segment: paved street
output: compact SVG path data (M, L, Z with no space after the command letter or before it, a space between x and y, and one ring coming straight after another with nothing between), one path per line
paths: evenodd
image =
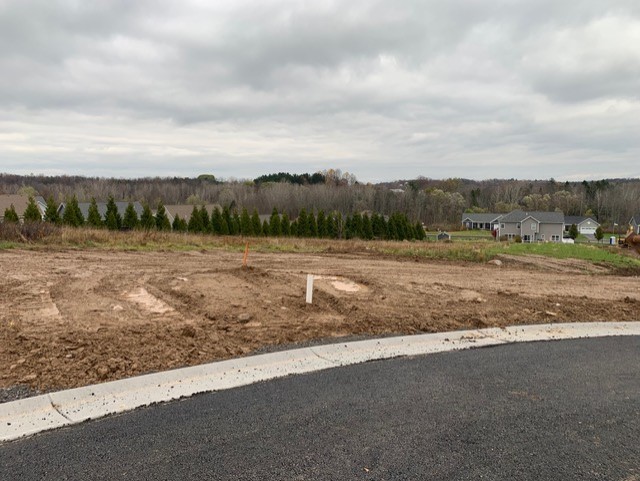
M146 408L0 445L0 479L5 480L349 480L591 480L640 481L640 337L628 337L519 344L370 363L286 378Z

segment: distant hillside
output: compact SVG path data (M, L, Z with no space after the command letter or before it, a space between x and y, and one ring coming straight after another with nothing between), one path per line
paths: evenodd
M596 217L607 228L614 222L622 226L633 216L640 213L640 179L608 179L578 182L558 182L552 179L544 180L491 179L479 181L466 179L432 179L424 177L377 184L360 184L354 175L331 169L324 172L296 174L283 172L263 175L253 180L224 181L211 174L204 174L196 178L159 178L121 179L72 176L26 176L0 174L0 193L24 193L49 197L61 202L73 195L82 203L94 197L98 200L106 200L110 194L119 200L136 200L153 205L161 201L166 204L194 204L215 203L233 208L247 207L251 211L255 208L262 214L269 214L274 207L294 217L302 209L330 212L336 210L344 214L367 211L383 213L404 212L410 219L423 221L428 228L458 226L463 211L490 212L506 212L516 209L551 211L559 210L568 215L581 215L588 213Z

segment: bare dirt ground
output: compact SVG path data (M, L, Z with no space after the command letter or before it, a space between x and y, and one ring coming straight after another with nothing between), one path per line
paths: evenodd
M248 270L241 267L242 255L225 251L189 252L134 252L91 250L34 251L0 250L0 389L22 384L43 390L66 388L243 355L268 346L353 335L401 334L532 323L598 321L637 321L640 314L640 279L607 275L606 270L581 261L504 257L502 266L401 259L364 254L250 254ZM305 304L306 274L316 274L314 304Z

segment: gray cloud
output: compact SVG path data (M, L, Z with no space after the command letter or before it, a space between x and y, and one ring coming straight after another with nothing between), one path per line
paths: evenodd
M640 8L634 0L563 2L548 0L496 1L358 1L346 2L244 1L214 2L136 1L0 1L0 171L112 175L193 175L207 170L223 176L250 177L272 170L308 171L332 166L351 171L364 180L425 176L573 178L577 176L638 175L627 166L638 158L640 122Z

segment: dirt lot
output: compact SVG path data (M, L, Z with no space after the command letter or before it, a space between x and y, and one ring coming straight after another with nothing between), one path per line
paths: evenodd
M636 277L619 277L583 262L532 258L503 257L503 265L432 262L375 256L365 253L341 254L250 254L248 270L241 267L242 254L223 251L193 252L129 252L96 250L34 251L0 250L0 389L22 383L44 390L72 387L247 354L266 346L353 335L403 334L529 323L639 320L640 307L640 280ZM317 275L313 306L305 303L306 274Z

